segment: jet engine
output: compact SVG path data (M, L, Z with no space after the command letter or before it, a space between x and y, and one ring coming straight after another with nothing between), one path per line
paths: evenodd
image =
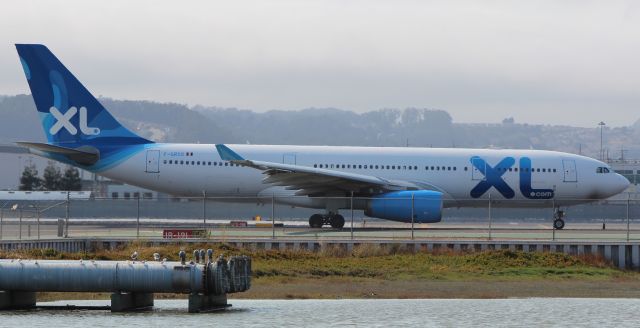
M437 191L427 190L410 190L406 191L397 191L376 195L367 201L365 212L367 216L396 221L405 222L412 222L411 215L413 214L415 223L429 223L440 222L442 217L442 193Z

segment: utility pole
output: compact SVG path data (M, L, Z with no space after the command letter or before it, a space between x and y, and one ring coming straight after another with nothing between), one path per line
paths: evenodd
M598 125L600 128L600 160L603 161L604 161L603 141L603 129L606 124L602 121L598 123Z

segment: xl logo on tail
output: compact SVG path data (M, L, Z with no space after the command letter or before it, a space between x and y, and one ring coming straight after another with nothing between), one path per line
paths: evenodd
M51 135L55 135L63 128L67 130L69 134L76 135L78 132L77 128L71 123L71 119L78 113L78 109L74 106L69 108L64 114L59 111L56 107L51 107L49 111L54 117L56 120L55 124L53 124L49 130ZM82 134L87 135L97 135L100 133L100 129L95 127L89 127L87 121L87 110L85 107L81 107L79 111L80 114L79 119L79 127Z

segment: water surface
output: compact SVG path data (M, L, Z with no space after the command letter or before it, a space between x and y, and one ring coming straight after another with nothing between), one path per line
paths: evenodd
M42 310L0 312L0 327L81 327L85 328L125 326L146 327L343 327L451 327L455 326L528 327L600 327L605 326L640 327L640 299L566 299L534 298L530 299L446 300L439 299L419 300L231 300L233 307L223 312L200 314L188 314L186 300L156 300L154 311L134 313L112 313L108 311L82 310ZM41 305L109 305L109 301L64 301L37 304Z

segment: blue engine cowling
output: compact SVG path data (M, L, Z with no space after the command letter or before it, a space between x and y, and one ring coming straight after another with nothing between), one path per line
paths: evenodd
M386 193L378 195L368 201L365 211L367 216L396 221L407 222L411 222L412 202L413 201L414 223L429 223L440 222L442 217L442 193L437 191L425 190L416 190L414 191L399 191Z

